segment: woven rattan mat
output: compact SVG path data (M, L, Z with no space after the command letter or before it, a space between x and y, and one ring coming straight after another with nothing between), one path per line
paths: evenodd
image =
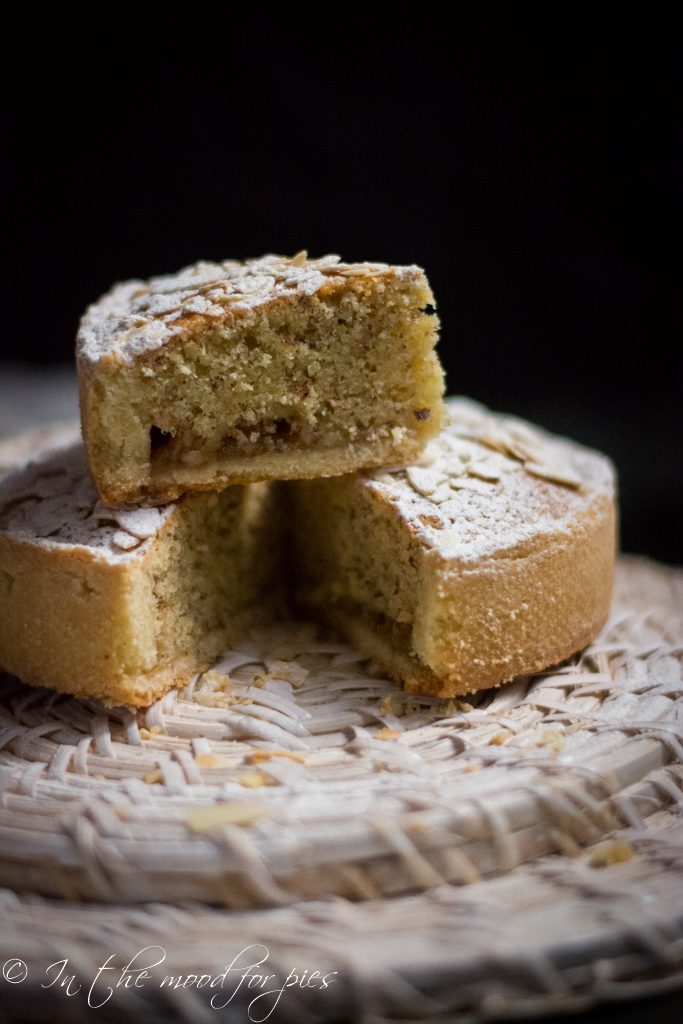
M683 573L628 558L620 563L611 619L594 645L558 669L458 702L404 695L358 654L304 623L277 624L227 654L215 670L135 716L5 680L0 686L0 966L0 1000L23 1014L81 1019L247 1020L313 1021L365 1015L365 1020L445 1020L457 1010L474 1020L564 1010L683 984L683 681ZM137 952L151 945L132 966L137 985L120 972ZM134 970L164 959L141 978Z

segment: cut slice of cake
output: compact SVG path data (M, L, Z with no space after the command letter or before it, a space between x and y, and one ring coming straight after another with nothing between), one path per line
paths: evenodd
M478 690L555 664L592 641L606 618L610 600L615 549L615 481L610 460L566 440L553 437L516 418L496 416L474 402L449 400L450 425L430 444L420 465L325 480L288 484L295 567L304 604L330 622L410 689L446 697Z
M188 490L219 489L234 483L340 475L360 468L414 460L442 424L443 375L434 349L438 333L433 296L423 270L416 266L393 266L377 263L343 264L336 255L310 260L303 252L290 259L271 256L245 262L199 263L170 276L120 284L87 310L80 325L77 348L82 424L91 470L103 501L169 500Z
M19 677L22 681L113 704L145 705L207 666L253 622L262 618L275 582L278 540L277 516L270 484L240 485L221 492L193 494L160 508L107 508L100 503L88 470L81 442L45 454L0 479L0 668Z

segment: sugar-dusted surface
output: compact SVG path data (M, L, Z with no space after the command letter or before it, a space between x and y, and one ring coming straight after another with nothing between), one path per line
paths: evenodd
M375 471L366 475L367 486L393 504L399 514L427 546L452 559L468 564L492 555L503 554L522 542L544 534L567 530L593 498L613 497L615 484L613 466L607 458L570 441L552 436L518 418L498 415L467 398L453 398L446 401L451 423L430 443L418 466Z
M335 254L309 260L304 251L291 258L272 255L245 261L199 262L171 275L153 277L149 281L135 280L119 284L87 311L82 321L78 337L79 355L92 362L113 353L125 361L163 345L171 338L184 330L189 318L200 317L216 323L283 298L316 294L335 278L375 274L411 277L422 272L415 266L393 267L383 263L345 264Z
M119 507L114 509L104 506L99 500L87 466L85 452L80 440L54 452L50 447L51 442L71 437L72 428L66 427L56 434L51 432L41 441L48 444L48 450L15 468L0 479L0 531L9 534L14 538L54 549L79 547L86 549L93 557L110 561L122 561L138 556L147 549L146 541L153 537L172 512L174 507L171 503L159 508ZM20 448L15 447L15 455L19 454Z

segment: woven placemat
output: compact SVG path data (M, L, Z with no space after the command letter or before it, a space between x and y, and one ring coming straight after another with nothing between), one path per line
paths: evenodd
M456 703L405 695L356 653L303 624L281 624L251 638L180 694L172 692L146 712L113 711L6 680L0 698L0 963L18 957L30 965L25 982L4 984L24 1013L45 1005L43 968L66 956L78 975L89 980L104 952L130 955L149 943L164 945L165 961L141 989L118 988L109 1003L112 1013L163 1014L163 1019L216 1020L210 990L162 985L155 974L217 974L250 942L267 946L269 971L339 971L327 986L287 986L271 1019L304 1021L363 1010L373 1019L440 1020L458 1008L476 1019L559 1009L678 984L683 970L683 824L679 814L683 775L681 656L683 652L683 574L632 558L620 562L611 619L593 646L555 670ZM229 1005L235 1012L255 995L242 986Z

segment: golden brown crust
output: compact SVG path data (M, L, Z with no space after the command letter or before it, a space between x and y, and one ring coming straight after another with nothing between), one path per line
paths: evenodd
M496 558L466 573L441 577L434 583L444 604L416 625L416 640L430 668L418 658L418 669L405 688L442 696L453 696L496 685L558 663L592 642L606 620L611 598L615 553L614 504L604 499L576 518L570 529L560 536L528 543L511 558ZM467 614L459 629L452 629L451 613L466 606Z
M449 697L492 686L555 664L590 642L605 622L610 602L616 542L613 471L607 459L570 443L530 432L525 441L535 449L531 471L526 467L521 450L514 456L501 454L512 425L469 403L449 402L453 425L433 444L436 454L426 466L390 474L379 472L356 478L289 485L298 524L295 535L302 601L379 662L409 690ZM495 449L501 457L494 460L485 454ZM553 483L552 476L572 482Z

